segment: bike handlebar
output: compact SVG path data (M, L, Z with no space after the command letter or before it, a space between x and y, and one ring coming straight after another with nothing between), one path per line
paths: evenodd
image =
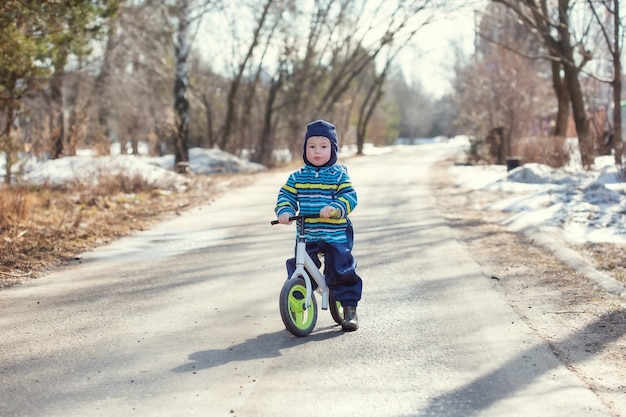
M289 217L290 222L291 221L296 221L304 219L317 218L321 218L319 214L308 214L306 215L298 215ZM337 218L339 214L339 211L340 210L336 209L331 212L331 217L329 218ZM274 225L279 224L278 220L272 220L270 225Z

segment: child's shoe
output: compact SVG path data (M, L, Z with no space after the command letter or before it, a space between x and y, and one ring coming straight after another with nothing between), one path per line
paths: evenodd
M342 330L346 332L356 331L358 328L358 319L357 314L356 307L352 306L346 306L348 307L343 307L344 319L342 323Z

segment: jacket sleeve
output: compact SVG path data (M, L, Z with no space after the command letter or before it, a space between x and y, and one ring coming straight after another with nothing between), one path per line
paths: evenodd
M338 207L341 211L341 217L347 217L356 207L358 203L358 199L356 191L353 187L352 182L345 169L344 171L338 186L336 199L333 205Z
M295 185L296 184L295 173L290 175L287 181L280 189L278 194L276 206L275 211L277 217L285 213L290 213L292 216L296 214L298 210L298 206L297 191Z

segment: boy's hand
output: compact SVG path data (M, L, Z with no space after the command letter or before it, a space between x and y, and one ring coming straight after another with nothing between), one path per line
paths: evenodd
M339 210L331 206L326 206L320 210L320 217L328 219L329 218L338 218L339 216Z
M290 213L282 213L277 219L280 224L283 224L288 225L292 223L292 221L288 219L293 215Z

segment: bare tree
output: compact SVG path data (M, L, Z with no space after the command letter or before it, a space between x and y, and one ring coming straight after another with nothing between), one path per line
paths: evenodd
M612 145L614 152L615 162L618 166L623 164L622 114L621 102L622 92L622 70L621 57L623 46L624 32L620 12L620 4L619 0L602 0L598 2L587 0L594 17L599 25L602 35L610 54L613 67L613 75L610 83L612 87L613 109L613 131L611 137ZM609 19L603 19L597 9L597 2ZM609 31L612 25L613 32Z
M413 81L409 83L399 71L394 71L391 76L388 82L388 94L398 114L398 118L397 127L399 136L403 138L412 138L427 137L433 127L434 121L434 115L430 108L432 105L432 98L426 94L422 85L417 81Z
M284 102L282 106L277 103L286 78L288 77L288 72L286 68L288 51L283 51L278 63L275 74L269 74L263 67L263 59L262 57L253 83L250 87L251 93L246 100L246 104L247 108L244 113L249 116L251 115L251 108L253 94L257 89L261 75L264 74L269 80L263 84L269 83L266 89L264 101L260 106L259 115L260 119L260 134L255 129L253 135L257 138L249 142L250 149L253 150L251 157L251 161L263 164L270 167L273 164L272 153L274 149L276 128L278 124L281 107L284 109ZM267 38L266 47L262 56L264 57L278 24L283 19L277 19L275 25ZM251 117L245 117L248 119L244 124L249 125Z
M180 0L178 3L178 12L179 20L175 48L175 53L176 65L174 87L174 105L177 121L177 126L175 140L175 163L176 171L180 173L185 173L188 169L189 155L188 151L189 131L189 102L187 96L188 75L187 70L187 60L189 52L189 46L188 42L190 21L189 16L189 0Z
M68 81L71 83L70 91L67 95L67 107L69 111L67 143L67 154L70 156L76 156L77 152L77 147L83 143L86 135L87 126L89 118L88 112L90 97L88 94L88 84L82 57L79 57L77 67Z
M112 16L117 10L118 1L109 2L101 0L99 1L81 3L80 6L51 2L44 3L42 14L47 17L46 31L51 34L50 38L52 46L56 51L51 57L51 65L53 72L49 88L50 115L49 117L52 146L51 153L51 158L58 158L63 154L65 134L64 105L64 82L66 66L71 55L79 57L86 55L90 52L88 46L89 41L101 34L100 19Z
M367 127L376 107L382 96L384 84L390 67L397 55L413 38L419 29L430 21L438 3L427 0L405 2L346 1L321 3L311 20L303 61L296 68L292 77L300 88L291 89L289 100L299 110L309 109L312 118L325 117L339 117L344 108L340 103L348 103L358 110L356 115L358 119L356 133L357 152L361 154L367 131ZM292 129L297 129L299 112L293 112ZM333 6L339 6L340 13L332 15ZM370 81L364 82L372 69ZM377 65L382 69L376 73ZM308 94L302 93L308 89Z
M54 139L51 156L56 158L62 153L64 136L63 97L63 78L68 56L72 54L79 57L88 54L87 42L99 33L98 21L107 19L116 10L117 1L106 2L96 1L70 5L62 2L24 0L20 2L4 2L0 7L0 40L4 46L0 66L3 70L0 79L0 84L4 93L0 105L5 114L4 132L2 132L2 150L7 154L7 183L11 178L10 171L15 150L12 135L12 128L22 107L24 97L27 92L42 88L47 80L44 76L52 74L49 89L50 116L51 128ZM50 64L45 68L42 63Z
M189 152L189 129L190 119L188 91L188 68L187 61L190 51L190 46L196 36L198 27L203 17L213 6L213 1L207 0L196 2L192 0L178 0L175 7L176 11L175 15L178 20L178 27L176 32L175 53L176 65L174 83L174 108L176 116L175 152L175 165L177 172L182 173L188 172Z
M173 146L173 134L156 139L156 130L171 131L161 129L164 125L167 114L172 112L172 86L174 78L174 62L172 58L174 46L175 21L171 18L174 13L165 0L147 0L139 2L124 2L115 18L107 21L107 35L101 46L102 52L92 64L89 73L95 73L91 95L90 123L87 136L88 144L97 147L100 152L108 154L112 143L119 142L121 152L126 152L129 142L132 147L132 152L137 152L137 142L150 139L154 151L162 149L167 139L170 150Z
M466 65L458 67L454 99L458 112L457 123L464 127L478 138L487 138L488 154L497 164L504 164L507 157L511 156L512 143L515 138L521 139L529 135L532 125L546 109L542 106L543 86L545 82L536 73L530 62L503 47L490 48L488 54L482 54ZM477 155L483 157L487 156L477 149Z
M99 72L96 77L93 93L96 100L96 133L97 141L106 143L107 147L111 139L111 130L109 125L111 113L112 102L109 92L109 86L112 82L113 70L114 72L113 64L116 42L116 24L113 18L108 23L108 27L105 47L102 56L102 61Z
M594 162L594 153L592 139L584 101L584 96L579 77L582 69L591 57L590 51L585 50L582 41L573 39L572 14L574 4L567 0L558 0L558 4L552 7L548 0L524 0L520 1L506 0L491 0L497 3L503 4L511 10L545 46L549 54L549 59L560 63L560 66L553 66L553 78L556 82L554 86L557 98L559 93L560 79L556 73L562 69L564 76L563 80L568 92L574 121L576 128L582 165L589 168ZM583 29L583 35L587 32Z
M237 108L237 98L245 72L259 44L263 30L270 16L271 7L274 0L265 0L265 1L259 14L256 18L256 26L253 33L252 39L247 49L246 53L243 57L231 82L227 100L227 112L221 137L219 143L221 149L227 149L234 124L238 121Z
M570 115L570 99L561 68L561 61L557 59L552 59L542 38L534 35L536 31L526 23L518 18L515 12L511 10L506 6L494 1L488 5L482 16L477 33L480 40L477 47L477 54L481 54L485 49L494 48L504 48L525 58L535 66L538 73L543 73L544 69L540 62L549 62L547 70L551 71L552 86L557 102L557 110L551 135L566 137L567 133Z
M416 16L426 10L426 6L429 2L417 2L409 6L404 14L399 12L408 6L406 5L399 6L392 14L389 25L380 43L381 48L385 47L388 49L387 54L383 61L383 68L376 76L366 93L358 114L356 142L357 144L357 154L363 154L363 148L366 137L368 124L383 94L383 87L392 64L402 49L408 45L420 28L429 23L430 18L418 23L411 25L411 20Z

